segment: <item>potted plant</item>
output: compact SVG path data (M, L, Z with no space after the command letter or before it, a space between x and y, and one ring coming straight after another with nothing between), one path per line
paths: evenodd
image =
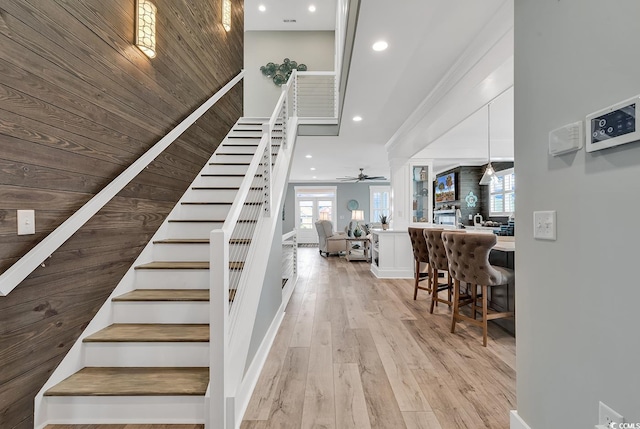
M380 217L379 218L382 225L382 229L385 230L389 229L388 228L388 221L389 219L387 215L380 215Z

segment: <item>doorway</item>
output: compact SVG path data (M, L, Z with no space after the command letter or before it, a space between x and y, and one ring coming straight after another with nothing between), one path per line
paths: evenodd
M335 212L337 187L303 187L295 186L295 209L296 229L299 243L306 244L319 243L315 223L319 220L328 220L332 222L335 230L335 225L336 217Z

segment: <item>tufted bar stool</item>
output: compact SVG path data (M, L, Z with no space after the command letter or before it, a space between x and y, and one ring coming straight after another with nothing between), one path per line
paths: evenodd
M429 264L429 258L426 241L423 232L423 228L408 227L408 231L410 238L414 255L415 265L414 300L417 298L418 289L425 290L431 293L431 268ZM427 263L427 273L421 273L420 268L421 263ZM419 282L426 278L428 281L426 287L419 286Z
M430 313L433 313L435 304L436 306L439 301L450 306L453 304L452 299L452 292L453 286L449 269L447 256L442 239L442 234L445 230L444 229L430 228L423 231L429 255L429 261L431 268L431 275L433 280L432 295L432 300L430 309ZM447 284L438 284L438 276L439 272L448 272ZM438 293L445 290L448 292L448 299L441 299ZM450 232L459 234L466 232L462 230L456 230Z
M449 270L454 280L454 301L452 317L451 332L455 332L455 327L458 320L463 320L483 328L483 346L487 346L488 320L515 316L513 312L488 313L488 296L487 292L489 287L507 284L513 280L514 276L513 270L501 267L492 266L489 262L489 253L498 240L494 234L475 233L461 234L451 233L446 231L441 234L449 263ZM475 298L472 305L473 318L460 314L458 300L460 293L460 281L482 286L482 320L475 320L476 307ZM476 287L474 285L473 291L474 299Z

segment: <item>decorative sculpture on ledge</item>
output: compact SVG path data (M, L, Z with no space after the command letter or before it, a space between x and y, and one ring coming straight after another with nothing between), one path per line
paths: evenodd
M299 71L307 71L307 66L304 64L299 64L295 61L291 61L289 58L285 58L282 64L276 64L272 62L267 63L265 66L261 66L260 69L263 75L272 79L275 85L280 86L287 82L293 70L296 69Z

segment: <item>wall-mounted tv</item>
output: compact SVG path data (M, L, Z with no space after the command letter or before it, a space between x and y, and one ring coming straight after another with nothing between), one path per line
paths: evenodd
M456 196L456 192L455 173L450 173L445 175L437 177L436 180L435 192L434 194L436 203L439 203L455 201L457 200Z

